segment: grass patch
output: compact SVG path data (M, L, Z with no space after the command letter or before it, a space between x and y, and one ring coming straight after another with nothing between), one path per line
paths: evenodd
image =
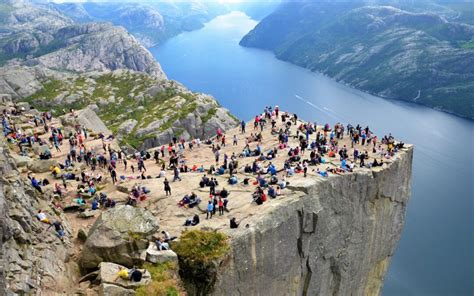
M178 255L181 277L189 294L202 295L207 295L211 293L217 278L219 264L223 259L230 249L228 238L225 234L214 231L196 230L184 231L178 242L173 245L173 249Z
M212 107L212 108L208 110L208 111L201 119L203 123L203 124L208 122L217 112L217 108L216 107Z
M181 236L179 241L173 245L173 248L181 259L192 261L198 263L207 264L210 262L221 258L229 251L230 247L228 241L228 237L222 233L213 231L197 230L191 230L189 231L185 231Z
M150 295L163 296L175 296L184 295L178 281L174 275L177 270L177 266L170 262L165 262L167 263L157 264L146 263L142 266L149 271L151 275L152 281L149 285L140 287L136 291L136 296L146 296Z
M459 42L460 47L464 49L474 49L474 40L469 41Z

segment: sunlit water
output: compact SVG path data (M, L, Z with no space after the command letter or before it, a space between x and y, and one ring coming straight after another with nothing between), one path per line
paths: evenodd
M223 16L217 17L200 30L179 35L152 51L170 78L181 82L192 90L207 93L216 97L220 103L238 117L248 120L266 106L278 104L284 109L297 113L302 118L320 123L341 121L368 125L380 135L391 133L401 140L415 145L412 186L412 196L408 206L405 227L386 279L383 295L472 295L473 269L473 169L473 122L420 106L381 99L344 86L326 77L278 60L269 52L241 47L237 44L243 36L257 24L239 11Z

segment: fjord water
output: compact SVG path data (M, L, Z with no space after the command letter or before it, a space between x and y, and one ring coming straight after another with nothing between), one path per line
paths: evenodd
M238 117L249 120L266 106L278 104L284 110L292 111L307 120L315 121L319 124L339 122L368 125L380 136L391 133L401 140L415 145L412 186L412 196L407 209L405 227L385 281L383 295L472 295L473 271L473 180L473 122L420 106L381 99L344 86L326 77L278 60L270 52L238 46L241 38L257 24L240 11L226 15L217 17L200 30L179 35L160 47L151 50L170 78L181 82L192 90L210 94L216 97L220 103Z

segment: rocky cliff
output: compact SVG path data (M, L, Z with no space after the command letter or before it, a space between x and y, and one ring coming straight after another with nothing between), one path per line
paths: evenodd
M103 121L106 127L117 136L121 144L139 149L147 149L171 142L174 136L186 139L199 138L204 139L214 135L217 128L227 130L236 126L239 121L220 105L212 96L191 92L178 82L160 79L155 76L140 72L124 70L78 74L59 75L57 71L40 71L39 67L29 68L13 67L11 72L24 75L8 75L9 79L8 83L2 83L0 73L0 91L3 84L17 100L25 100L45 110L53 110L54 115L62 115L68 112L69 108L80 109L90 106L87 110L96 112ZM30 76L32 83L22 84L17 80L29 80ZM33 70L37 69L37 74L25 75ZM23 85L15 93L15 85ZM104 126L101 130L109 134ZM35 75L42 78L34 79ZM69 117L65 116L66 122Z
M15 163L3 138L0 141L0 222L0 295L30 295L40 291L45 295L57 293L64 293L76 286L74 282L77 275L75 271L77 265L69 261L70 257L70 244L67 240L61 241L55 236L53 230L46 231L47 225L35 219L35 215L40 208L44 212L53 220L62 220L67 232L70 236L70 229L62 213L57 210L47 198L39 195L20 176Z
M305 179L290 183L293 195L273 206L269 213L259 216L247 226L241 225L237 233L232 233L232 251L228 258L221 263L217 281L213 295L379 295L383 283L383 279L403 228L405 211L411 190L410 186L413 151L411 147L400 154L396 160L384 169L364 170L347 176L333 176L328 179Z
M0 65L12 59L17 59L24 65L30 66L39 65L43 68L61 71L77 72L100 71L122 69L129 69L147 73L161 79L165 78L164 73L149 51L144 48L141 44L122 27L116 27L108 23L75 24L72 20L55 10L43 6L21 3L7 4L0 5L0 27L2 31L0 38Z

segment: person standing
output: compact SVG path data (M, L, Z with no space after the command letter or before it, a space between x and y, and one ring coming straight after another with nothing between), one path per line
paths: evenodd
M236 146L237 146L238 142L237 136L238 135L234 134L233 139L233 145Z
M112 180L112 184L113 182L114 186L117 181L117 175L116 170L112 168L110 171L110 173Z
M174 175L173 182L175 182L177 180L182 181L180 177L179 176L179 170L175 165L173 169L174 171Z
M212 217L214 209L214 205L212 201L209 201L207 207L206 219L212 219Z
M167 179L166 177L163 183L164 183L164 191L165 189L166 196L171 195L171 188L169 184L169 181Z
M219 197L218 205L219 209L219 214L220 216L224 215L224 204L222 200L223 199Z
M245 133L246 131L245 130L246 124L244 120L242 120L241 123L241 133Z

